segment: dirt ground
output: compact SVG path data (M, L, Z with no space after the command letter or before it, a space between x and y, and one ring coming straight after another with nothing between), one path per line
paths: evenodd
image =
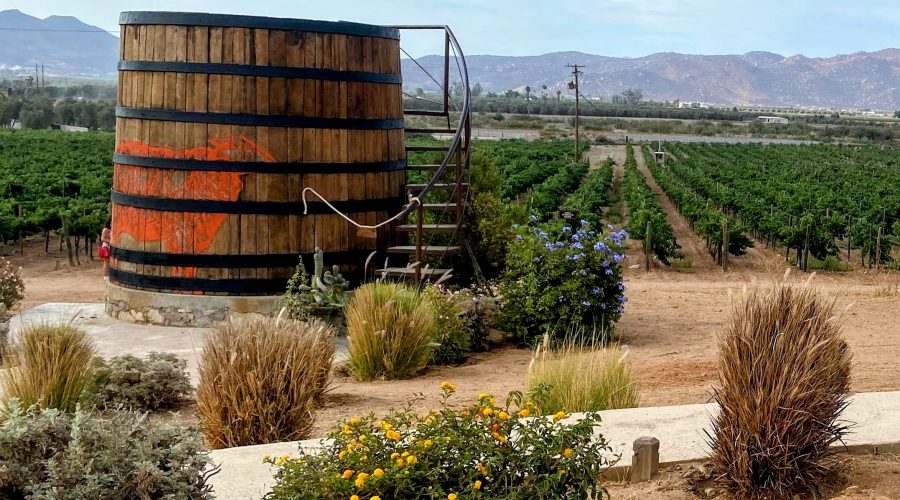
M676 269L655 265L649 273L644 271L639 242L629 242L625 276L629 304L616 330L632 361L634 374L640 389L642 406L672 405L707 402L716 376L716 336L727 324L732 306L746 287L765 286L783 277L787 267L781 254L759 247L731 260L731 270L725 274L706 253L705 246L664 195L660 198L685 257L683 267ZM853 353L854 367L851 388L855 392L900 390L900 369L895 362L900 356L900 273L874 272L856 268L848 272L813 275L793 271L788 280L800 282L810 279L825 295L833 299L843 315L844 333ZM414 406L424 408L436 405L440 381L451 380L459 389L454 401L470 400L484 391L498 395L525 388L531 353L527 350L509 347L475 355L463 366L428 369L421 377L406 381L359 383L337 370L325 406L319 413L314 435L324 435L338 418L373 412L379 415L417 395L426 395ZM104 284L99 263L82 257L80 266L70 267L56 240L52 241L49 255L44 253L42 239L28 241L24 257L18 254L18 247L4 248L12 263L21 267L26 286L25 308L48 302L103 302ZM861 498L900 498L900 461L856 456L852 461L854 475L849 484L858 486ZM615 498L693 498L673 476L641 487L613 486ZM600 162L608 156L624 160L624 146L592 149L591 158ZM639 167L649 176L638 153ZM651 178L650 188L660 191Z

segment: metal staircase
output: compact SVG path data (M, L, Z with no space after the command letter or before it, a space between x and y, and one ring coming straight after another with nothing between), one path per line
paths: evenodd
M412 153L444 153L442 161L436 164L408 165L405 189L410 200L401 214L406 220L401 219L393 228L395 235L394 241L410 240L405 244L388 247L385 267L375 270L377 275L397 278L434 281L450 274L453 270L445 264L464 250L465 212L469 199L469 182L471 133L470 88L465 58L453 33L448 26L395 26L401 30L442 30L444 38L443 86L429 74L442 90L442 102L439 109L419 110L404 110L405 116L445 117L448 126L439 128L406 128L406 134L452 135L449 146L406 146L407 157ZM459 108L453 103L450 93L451 59L456 63L462 88L462 104ZM409 172L433 172L428 183L409 183ZM455 127L451 126L451 116L460 117ZM440 267L431 267L430 263L438 263Z

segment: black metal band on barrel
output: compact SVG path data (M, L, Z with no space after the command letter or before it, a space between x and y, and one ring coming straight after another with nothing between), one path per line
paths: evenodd
M111 251L111 257L119 261L146 265L197 268L227 268L231 269L250 268L294 268L300 261L301 257L308 270L311 270L314 255L312 253L294 254L217 255L203 254L192 254L157 252L152 252L128 249L112 246ZM372 250L352 250L350 251L330 251L324 254L325 265L356 264L362 265Z
M123 107L119 106L116 110L116 117L124 118L222 125L311 128L320 129L386 130L404 129L404 119L379 119L335 118L248 114L192 112L171 110Z
M336 22L298 19L200 13L164 12L151 12L133 11L120 13L119 24L190 26L229 27L239 28L285 30L349 35L366 36L399 40L400 34L397 28L341 21Z
M234 294L277 294L283 292L286 287L287 279L261 279L257 278L237 279L215 279L151 276L124 271L110 267L109 272L110 282L127 286L152 289L227 293Z
M403 79L399 73L380 73L342 70L237 64L205 63L165 61L141 61L123 60L118 63L118 70L124 71L168 72L246 76L271 77L368 83L401 84Z
M265 215L303 215L304 204L299 201L280 202L272 201L226 201L168 198L128 194L112 190L111 201L119 205L144 209L173 212ZM403 205L404 201L402 197L376 199L335 201L330 202L335 208L345 214L376 211L394 211ZM307 215L319 215L334 214L334 211L321 201L307 201ZM319 200L310 194L309 198Z
M113 157L113 162L119 164L152 168L194 171L203 171L282 174L320 174L373 173L404 170L407 166L407 159L377 162L335 163L262 162L229 161L213 160L177 159L170 158L152 157L115 153Z

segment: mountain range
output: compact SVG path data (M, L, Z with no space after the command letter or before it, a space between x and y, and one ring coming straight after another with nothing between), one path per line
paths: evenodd
M580 81L582 95L609 97L630 88L640 88L646 99L733 105L807 106L888 110L900 109L900 49L889 48L875 52L860 52L824 58L813 58L797 55L787 57L769 52L753 52L731 55L693 55L665 52L634 58L609 57L578 52L558 52L535 56L476 55L467 57L470 81L480 83L484 90L501 93L510 89L523 90L528 85L538 97L543 92L554 98L558 89L569 95L570 69L565 65L575 63L585 66ZM15 10L0 11L0 69L11 69L30 75L36 64L43 64L48 75L114 76L118 54L118 37L68 16L51 16L42 20ZM435 84L411 59L403 59L402 64L405 89L436 90ZM415 61L439 79L443 69L443 57L431 54Z

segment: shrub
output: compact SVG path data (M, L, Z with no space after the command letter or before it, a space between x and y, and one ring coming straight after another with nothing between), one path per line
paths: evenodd
M13 310L21 301L24 297L25 290L24 283L20 275L20 269L13 266L7 259L0 257L0 302L5 306L7 310Z
M626 359L627 353L623 352L616 346L604 346L598 343L582 346L573 340L565 340L555 348L550 345L549 336L545 336L543 343L536 347L529 369L529 390L541 396L536 402L545 412L567 411L573 412L596 411L637 407L639 398L637 388L632 378L630 364Z
M424 292L426 300L432 311L434 319L430 332L430 338L435 345L432 351L430 359L430 364L443 365L459 364L467 359L471 351L472 337L467 320L463 315L465 310L458 304L456 296L452 293L443 291L437 287L431 286L426 288Z
M203 452L199 436L194 429L178 428L153 423L140 413L120 411L106 412L101 418L98 414L78 408L72 416L53 409L38 410L34 407L27 409L15 398L0 410L0 497L11 499L51 499L58 500L107 499L114 500L162 498L199 499L212 498L206 481L211 472L203 472L209 463L209 457Z
M514 240L515 236L513 225L524 220L526 216L523 208L517 205L511 206L505 203L496 195L492 193L479 193L474 197L471 210L467 211L467 224L471 229L469 240L478 263L483 273L489 277L494 277L500 274L504 268L508 248Z
M19 343L9 350L11 368L0 372L0 386L5 399L16 397L26 406L37 405L43 408L56 408L66 412L73 412L92 379L91 362L95 352L93 344L85 332L71 325L30 325L21 332Z
M256 318L225 322L211 333L202 352L199 367L200 380L197 390L197 402L202 431L208 445L213 448L231 447L301 439L307 436L314 422L314 409L321 400L329 380L334 349L332 328L319 321L300 322L273 318Z
M454 387L444 382L445 398L440 410L421 416L408 408L395 411L379 422L372 415L340 422L322 451L317 453L301 450L299 459L281 457L270 461L279 466L274 487L265 498L272 500L302 498L319 499L376 498L508 498L601 498L607 493L599 482L601 473L609 464L610 449L603 437L595 432L601 419L593 412L570 424L560 421L567 416L561 413L551 418L527 418L538 411L531 405L522 406L522 394L511 393L505 404L497 406L490 395L484 394L474 403L462 408L452 407L447 400Z
M625 256L618 250L627 234L623 231L606 234L594 231L586 221L582 220L579 229L558 222L540 227L523 227L518 230L517 240L511 245L507 260L507 268L500 288L505 304L501 319L507 330L524 343L532 343L540 339L546 331L562 331L571 323L591 325L599 332L609 332L622 313L625 301L620 262Z
M146 358L142 359L129 355L114 357L106 361L99 357L94 360L93 371L94 375L90 390L96 404L110 406L123 406L146 411L153 411L175 407L181 402L183 397L191 393L192 389L186 370L186 361L171 353L150 352Z
M434 317L429 304L418 290L401 284L374 282L359 287L345 310L348 332L349 368L358 379L366 381L378 378L394 379L411 377L418 373L429 361L434 346L430 338Z
M847 429L837 420L847 403L845 398L849 389L851 354L841 335L841 329L834 316L833 302L827 302L810 288L779 285L768 291L753 290L735 310L733 319L720 338L719 387L714 388L714 399L722 408L714 423L714 435L710 437L713 465L720 483L739 497L789 498L793 495L808 493L834 472L837 464L829 449L831 445L840 442Z

